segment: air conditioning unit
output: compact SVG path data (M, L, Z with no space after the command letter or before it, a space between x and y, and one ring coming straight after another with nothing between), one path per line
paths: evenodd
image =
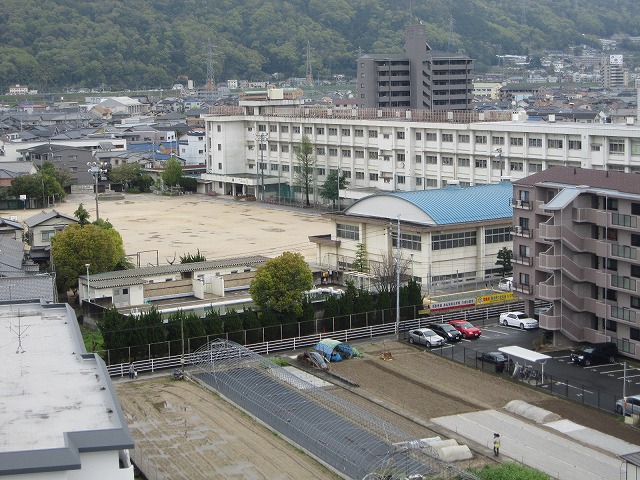
M518 207L522 207L522 200L518 200L520 199L516 200L516 206Z
M516 226L515 229L515 233L518 234L522 234L522 232L523 228L520 226Z

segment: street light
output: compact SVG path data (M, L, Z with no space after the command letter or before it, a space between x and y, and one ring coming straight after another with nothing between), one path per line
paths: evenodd
M268 139L268 132L258 132L255 134L255 138L258 143L258 147L260 151L260 183L262 187L261 200L264 201L264 161L263 163L264 155L264 150L262 147L262 142L266 142ZM258 172L256 168L256 177L258 176ZM256 194L256 199L258 196ZM266 143L265 146L266 149Z
M86 264L85 264L87 275L87 301L90 302L90 281L89 270L90 264L88 263Z
M502 160L503 151L501 147L499 147L495 149L495 157L499 159L500 167L500 181L502 181L503 171L503 158Z
M96 214L96 220L99 220L99 213L98 190L98 181L101 176L107 172L105 165L95 162L88 162L87 164L88 168L88 172L93 176L95 184L95 192Z

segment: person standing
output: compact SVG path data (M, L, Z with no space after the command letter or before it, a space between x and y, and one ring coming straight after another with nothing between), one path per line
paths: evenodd
M135 377L135 368L133 363L130 363L129 370L129 377L130 379L134 379Z
M500 442L500 436L498 433L494 433L493 444L493 446L494 456L497 457L499 456Z

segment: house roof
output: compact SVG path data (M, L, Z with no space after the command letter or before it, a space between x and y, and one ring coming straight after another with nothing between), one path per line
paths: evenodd
M498 183L464 187L452 186L441 189L434 189L371 195L356 202L345 210L344 214L383 218L395 220L399 216L401 221L427 225L442 225L504 219L513 217L513 210L510 203L513 195L512 182L504 181Z
M11 227L17 230L24 230L24 226L18 221L0 217L0 227Z
M69 220L70 222L77 223L78 219L74 217L53 210L49 212L44 211L26 219L25 223L27 227L32 228L54 218L63 218Z

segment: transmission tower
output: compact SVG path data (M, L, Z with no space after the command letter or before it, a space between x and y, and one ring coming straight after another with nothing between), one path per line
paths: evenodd
M307 42L306 64L306 82L307 86L312 86L313 84L313 77L311 61L311 51L310 44L311 43Z
M526 5L526 0L521 0L521 21L522 25L526 25L527 24Z
M452 14L450 17L449 33L448 42L448 47L447 51L450 52L454 51L453 50L454 42L454 20Z
M206 72L206 89L212 92L215 88L215 68L214 47L212 43L210 38L208 41L207 53Z

